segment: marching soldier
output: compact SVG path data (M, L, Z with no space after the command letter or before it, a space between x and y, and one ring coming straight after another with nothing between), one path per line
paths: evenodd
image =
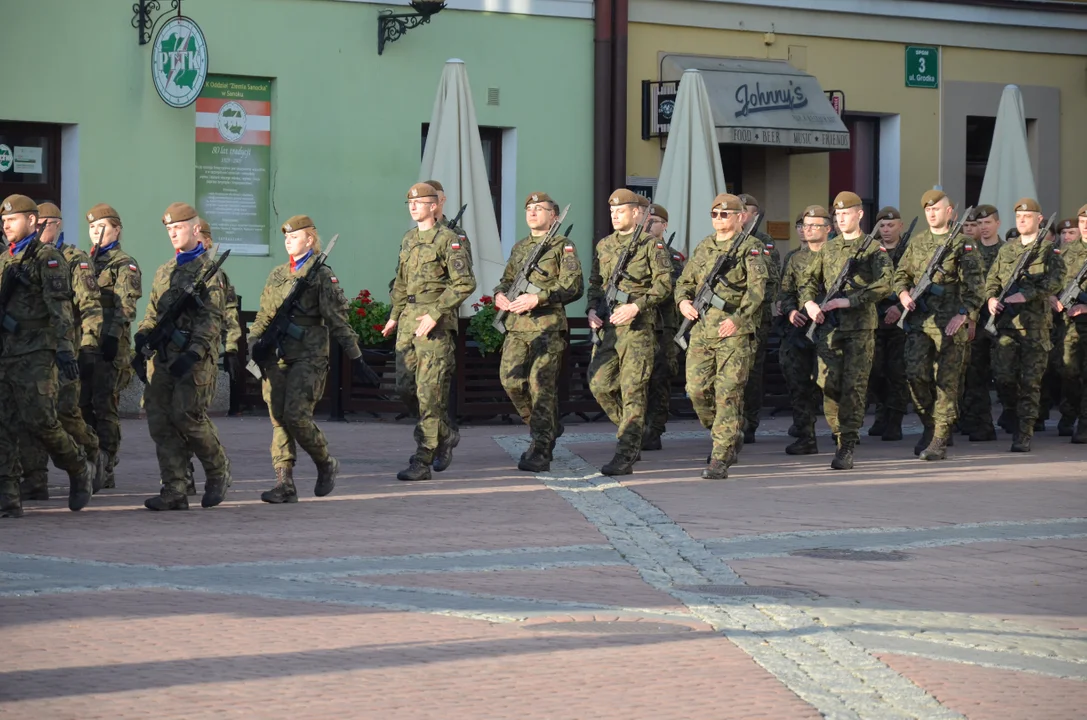
M617 189L608 199L614 232L599 241L594 251L588 290L588 321L591 329L600 333L602 340L594 349L589 368L590 389L594 397L617 427L617 447L614 457L600 469L603 474L613 476L630 474L640 454L648 401L648 388L656 346L657 305L667 300L673 289L671 257L664 243L651 236L635 238L634 234L649 206L647 199L627 189ZM627 250L633 251L617 283L618 301L608 317L598 316L621 254Z
M556 204L547 193L538 192L528 196L524 204L529 235L514 246L501 279L493 292L497 309L509 313L504 322L507 330L502 349L500 375L503 386L525 424L529 426L531 441L529 448L517 464L520 471L541 472L549 470L556 438L562 433L558 407L558 383L568 328L565 307L582 296L584 288L581 266L574 245L561 235L546 237L558 219ZM548 244L527 276L530 286L511 302L507 295L532 252L545 240Z
M57 466L68 473L70 483L68 505L71 511L81 510L90 500L96 469L77 442L64 430L57 417L58 370L69 383L79 378L79 365L69 334L72 324L70 272L62 255L50 244L40 243L36 235L40 209L31 198L16 194L6 198L0 208L4 234L9 244L7 253L0 254L0 272L4 285L13 284L6 306L0 308L4 320L0 334L0 517L15 518L23 516L19 480L19 432L26 432L39 440ZM28 252L36 253L30 258L25 257Z
M968 331L973 336L970 341L961 408L960 429L968 433L970 442L995 441L996 434L992 419L990 388L992 381L992 354L993 339L990 334L981 330L989 318L987 305L983 303L979 310L979 316ZM974 253L979 264L984 282L1003 243L1000 233L1000 217L994 205L980 205L973 211L978 233L974 243Z
M779 360L790 398L793 419L788 435L798 439L786 447L786 453L793 455L818 453L815 431L815 425L819 412L820 391L815 379L816 367L815 345L805 336L805 328L809 320L798 304L799 285L813 254L820 251L826 242L830 229L830 215L823 207L813 205L805 209L798 218L798 226L802 244L787 254L783 264L781 287L778 296L778 311L784 319L783 330L779 351Z
M649 451L662 449L661 437L665 431L670 409L672 381L678 371L679 347L673 340L680 324L677 308L673 302L667 300L658 305L657 346L649 388L648 413L641 449ZM659 241L664 241L668 228L668 214L665 208L657 204L651 204L649 210L651 218L646 230ZM682 271L685 257L677 250L669 248L671 258L673 279L677 280Z
M986 279L985 294L990 314L997 318L998 331L992 351L992 369L999 397L1010 416L1009 423L1017 429L1010 451L1015 452L1030 452L1035 422L1038 418L1041 384L1051 346L1049 297L1059 292L1065 268L1064 263L1052 240L1047 238L1040 247L1032 248L1043 220L1037 200L1023 197L1015 206L1015 220L1020 237L1003 245ZM1026 252L1032 252L1031 261L1016 283L1018 289L999 302L997 297L1008 282L1019 259Z
M798 245L786 254L781 269L782 281L784 287L785 273L790 263L790 258L801 250L806 248L806 242L803 218L805 211L801 211L795 218L794 227L797 238ZM779 323L783 342L790 333L793 327L782 312L781 293L780 290L773 309L774 322ZM799 436L799 429L794 420L788 429L788 436L795 438ZM784 374L784 361L781 357L781 349L779 345L779 363ZM789 387L789 380L785 379L790 398L792 397L792 391ZM795 296L795 282L793 288Z
M738 448L742 446L742 396L753 365L757 342L756 334L763 311L770 274L764 244L751 235L737 249L734 261L712 290L721 304L712 304L701 318L692 301L721 254L730 252L734 237L743 231L744 205L738 196L720 193L712 203L711 213L715 233L700 242L677 282L675 296L680 313L694 323L686 359L686 390L702 425L711 431L713 446L708 463L702 474L704 479L723 479L728 477L728 467L735 462Z
M68 340L78 351L80 374L89 376L93 371L102 323L102 314L100 294L87 254L74 245L63 243L61 211L54 203L40 203L39 240L57 249L64 256L70 276L73 322L68 331ZM83 449L89 461L96 464L96 479L99 483L104 477L104 466L100 465L99 441L96 433L84 420L79 407L80 379L70 380L60 375L57 402L57 417L62 427ZM20 438L20 457L23 473L21 492L23 500L48 500L48 453L35 436L23 431Z
M756 431L760 423L760 415L764 399L764 367L768 338L771 330L772 308L780 286L781 274L781 258L773 240L769 235L759 230L753 235L763 243L765 254L769 256L769 283L766 289L758 328L754 336L756 343L752 365L744 391L744 414L743 443L754 443ZM759 210L758 200L750 194L737 195L744 205L744 211L741 217L741 227L745 227L757 214Z
M115 474L121 438L121 426L118 412L119 396L132 378L130 326L136 319L137 303L142 294L142 275L136 260L121 248L122 223L118 212L107 204L96 204L87 213L88 231L92 246L90 255L100 294L102 309L102 326L98 338L98 353L93 355L93 370L87 369L86 380L81 384L80 405L82 416L96 431L105 468L104 488L115 488Z
M1069 308L1063 307L1054 295L1050 300L1056 324L1060 330L1058 334L1059 339L1061 390L1059 432L1060 436L1071 436L1071 442L1077 444L1087 443L1087 394L1082 391L1082 382L1087 376L1087 304L1082 296ZM1066 266L1061 289L1072 281L1087 261L1087 204L1080 209L1078 218L1070 218L1059 223L1062 239L1061 254ZM1087 282L1080 282L1081 293L1087 286Z
M312 270L316 253L321 253L320 239L313 222L307 215L295 215L282 225L288 262L273 269L262 292L259 310L251 329L250 342L253 348L259 344L297 282L305 275L308 285L289 309L290 321L299 331L298 338L288 333L271 340L283 351L261 363L263 374L262 395L268 407L273 431L271 454L276 480L274 487L262 493L261 501L274 504L297 502L298 497L293 475L298 445L311 457L318 471L314 494L319 497L327 496L334 489L340 463L329 452L326 437L313 421L313 409L323 395L329 368L330 334L345 350L352 361L360 362L362 353L358 346L358 338L348 321L348 302L333 271L326 264ZM256 359L261 355L251 351L250 356Z
M897 441L902 439L902 419L905 414L909 396L905 359L906 333L896 325L901 315L897 295L892 292L877 304L879 323L875 335L875 349L870 385L876 400L875 420L868 432L868 436L877 436L886 441ZM896 270L907 246L901 242L903 221L897 208L888 206L881 209L876 217L882 246L892 264L892 268Z
M980 293L982 282L981 265L973 253L973 240L962 237L951 239L951 248L931 278L932 284L923 297L913 300L909 294L921 279L933 255L948 241L955 209L946 194L939 190L928 190L920 199L929 228L912 238L894 276L894 287L902 307L908 311L905 351L910 390L924 430L914 452L924 460L941 460L946 458L946 451L957 415L960 382L969 325L977 320L982 300Z
M438 221L441 215L437 189L426 183L416 183L407 193L409 211L417 226L402 238L397 270L391 294L392 310L382 333L386 337L396 330L397 370L397 388L403 401L419 419L414 434L417 446L408 466L396 476L403 481L430 480L432 463L434 471L444 471L452 461L452 451L459 440L459 433L451 425L448 408L450 383L455 370L455 334L457 327L457 312L462 302L470 296L476 287L469 242Z
M864 235L859 226L863 213L861 198L852 192L842 192L834 199L835 215L841 234L815 255L801 283L800 298L809 317L819 325L815 337L818 361L818 376L824 399L824 415L837 439L837 451L830 467L840 470L854 468L853 455L867 404L866 392L873 358L875 330L878 322L875 304L891 291L891 265L882 247L869 247L865 253L859 253ZM855 257L854 271L844 287L844 296L831 299L821 308L817 300L845 267ZM826 322L829 312L837 312L837 321Z
M186 475L189 459L194 453L203 467L206 479L201 505L206 509L222 503L231 481L230 465L215 428L206 412L214 395L218 371L217 362L224 303L224 289L216 277L209 278L200 303L190 303L176 319L177 337L168 338L155 348L152 364L146 365L142 352L150 334L184 295L185 291L197 283L213 262L200 239L200 221L196 210L186 203L176 202L168 207L162 218L176 256L158 268L153 281L146 311L135 337L136 363L148 380L144 400L150 434L155 442L162 486L159 495L145 500L145 507L154 511L187 510Z

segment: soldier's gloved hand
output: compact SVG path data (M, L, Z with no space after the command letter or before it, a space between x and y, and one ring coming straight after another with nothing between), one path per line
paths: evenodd
M134 350L136 355L140 355L146 343L146 337L144 333L137 333L134 338Z
M147 359L141 354L136 354L130 363L135 373L142 383L147 384L148 380L147 375Z
M230 382L233 383L237 381L239 376L240 365L238 359L237 353L233 351L229 351L224 354L223 366L224 364L224 370L228 375Z
M65 378L70 381L78 379L80 375L80 371L79 364L75 356L71 351L63 350L58 350L56 354L56 363L60 371Z
M118 338L113 336L108 336L101 342L101 349L102 357L106 362L111 362L116 358L118 350L119 344Z
M380 379L374 372L365 362L361 354L354 359L352 368L354 381L362 385L369 387L378 387L380 384Z
M170 365L169 370L171 375L178 378L182 377L191 371L192 367L200 360L199 356L193 351L187 351L181 355Z
M80 350L78 357L79 375L82 382L90 382L93 377L95 367L99 358L99 353L90 347L85 347Z
M260 343L261 336L255 335L250 335L248 341L248 357L260 366L264 359L262 349Z

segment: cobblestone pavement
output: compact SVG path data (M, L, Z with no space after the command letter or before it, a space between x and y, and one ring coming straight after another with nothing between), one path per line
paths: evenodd
M1087 491L1082 448L1046 432L1028 457L1007 454L1007 443L958 444L944 463L922 463L912 456L913 439L888 444L863 438L852 473L833 473L829 454L799 458L784 455L786 421L768 418L725 482L698 479L709 436L690 421L671 423L663 451L645 454L634 475L611 480L595 472L615 447L611 425L570 423L550 472L533 477L513 467L528 441L521 427L465 426L453 466L430 483L401 484L392 477L405 461L411 426L401 422L324 423L343 470L333 496L312 498L313 464L298 465L300 504L272 507L257 500L269 483L267 421L258 417L217 420L237 474L230 497L217 509L153 515L140 506L157 484L153 447L141 421L127 421L117 490L102 492L82 513L68 513L60 485L57 500L28 504L26 518L0 522L0 717L9 718L927 718L1087 718Z

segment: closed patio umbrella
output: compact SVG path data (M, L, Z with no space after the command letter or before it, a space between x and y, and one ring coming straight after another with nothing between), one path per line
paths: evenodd
M997 208L1004 227L1014 227L1014 208L1017 201L1024 197L1037 198L1037 191L1027 143L1024 104L1021 92L1015 84L1004 87L997 112L993 138L979 200L979 204L991 204Z

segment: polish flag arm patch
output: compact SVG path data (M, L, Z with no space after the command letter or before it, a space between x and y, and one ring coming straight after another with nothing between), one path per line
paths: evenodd
M453 250L460 250L462 246L460 242L456 241L455 241L451 243L450 248Z
M47 260L47 267L50 268L57 268L59 264L58 261L54 260Z
M335 275L329 277L332 283L338 283L338 279Z

